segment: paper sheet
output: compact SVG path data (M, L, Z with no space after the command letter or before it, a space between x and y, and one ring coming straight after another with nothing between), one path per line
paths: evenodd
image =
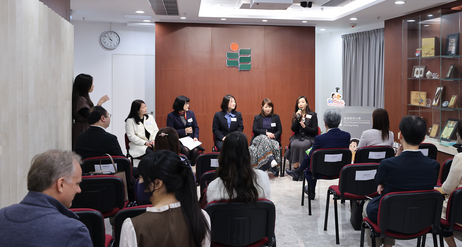
M375 178L375 173L376 175L377 170L373 169L375 170L356 171L355 178L356 181L364 181L371 180Z
M116 172L113 165L111 164L104 164L98 165L100 164L96 164L94 165L95 171L103 171L103 174L114 174ZM115 163L115 167L117 168L117 163Z
M186 147L190 150L191 150L201 145L202 143L199 141L193 141L195 140L188 136L186 137L180 138L179 140L182 144L182 145Z

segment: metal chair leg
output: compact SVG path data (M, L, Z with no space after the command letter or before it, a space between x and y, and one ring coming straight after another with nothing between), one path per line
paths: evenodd
M282 177L284 177L285 169L286 165L285 167L286 162L286 158L284 156L283 159L283 163L281 167L282 167L281 176Z
M303 180L302 189L302 193L301 206L304 206L304 193L305 195L304 191L305 185L305 180Z
M311 199L309 198L309 194L308 197L308 209L309 213L307 214L312 215L311 210ZM312 191L311 190L311 187L309 182L307 182L308 186L308 192ZM303 181L305 182L306 180L304 177Z
M334 206L335 222L336 239L336 244L339 244L339 237L338 220L338 211L337 202L337 198L334 197Z
M432 234L434 247L438 247L437 238L437 234L433 232ZM443 244L442 246L444 246Z
M360 247L364 247L364 241L365 229L365 225L363 221L361 224L361 228L360 243Z
M420 246L424 247L426 242L426 235L425 233L422 237L422 245Z
M327 191L326 209L325 212L324 230L325 232L327 229L328 216L329 206L329 201L331 192L329 188ZM335 196L334 197L335 199Z

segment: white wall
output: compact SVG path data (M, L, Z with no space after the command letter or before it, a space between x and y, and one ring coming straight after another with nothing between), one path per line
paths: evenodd
M94 91L89 95L95 105L101 97L107 94L112 100L114 93L113 82L115 81L113 77L114 73L113 68L115 57L126 57L128 60L134 56L146 56L148 60L152 60L155 54L155 27L128 27L124 24L107 23L99 22L73 21L75 29L74 66L74 77L82 72L93 76L94 84ZM139 92L136 96L129 93L133 90L127 90L127 99L130 103L111 100L102 105L113 116L118 116L117 119L125 118L128 114L127 108L129 109L131 101L138 98ZM138 90L143 92L141 99L145 101L148 107L148 112L154 112L155 108L155 77L152 75L142 76L137 78L145 78L145 88ZM99 39L101 34L108 30L116 31L119 35L121 40L120 44L116 49L111 51L103 48L100 44ZM126 73L126 76L134 79L125 81L120 87L130 88L140 81L134 83L135 77L129 74L134 70L127 68L127 71L117 71L116 75ZM107 131L116 134L121 144L122 151L125 153L125 147L123 144L123 133L114 133L112 127L116 123L112 122ZM152 70L147 72L155 73L155 64L153 64ZM134 66L143 66L146 64L138 64ZM120 55L130 55L128 56L118 56Z
M315 80L316 90L316 111L318 115L318 123L324 133L325 129L322 117L327 107L327 100L335 90L336 87L340 87L339 93L343 95L342 80L342 35L347 34L365 31L367 31L384 27L384 22L376 24L363 26L352 28L348 28L342 31L336 32L330 32L324 33L316 32L316 52L315 56L316 72Z

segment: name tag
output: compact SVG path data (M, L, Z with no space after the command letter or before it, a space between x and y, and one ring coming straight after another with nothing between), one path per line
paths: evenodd
M192 123L193 121L193 119L191 118L187 120L187 122Z
M236 122L237 120L237 118L231 118L232 123L233 122Z
M312 115L308 114L306 116L307 119L311 119L312 117Z
M148 126L152 125L154 124L150 121L148 121L144 124Z
M276 123L271 123L271 127L276 127Z

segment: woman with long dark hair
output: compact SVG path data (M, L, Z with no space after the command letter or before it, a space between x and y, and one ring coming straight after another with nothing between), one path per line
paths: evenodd
M388 146L393 147L394 139L394 132L390 131L389 122L389 116L387 111L382 108L378 108L373 111L372 116L372 120L373 124L372 129L367 130L363 131L359 141L358 148L366 146Z
M155 121L153 116L147 113L147 107L144 101L139 99L133 101L131 105L130 113L125 120L125 128L127 136L129 140L130 152L131 156L135 157L139 157L144 155L148 152L152 151L154 144L154 140L157 133L159 129Z
M134 218L127 218L122 225L120 244L121 247L152 246L210 246L210 219L208 215L205 211L200 209L198 202L195 180L189 165L176 154L167 150L160 150L145 156L141 161L138 168L141 181L137 191L137 197L141 197L148 200L152 203L152 207L147 208L146 212Z
M187 96L179 95L175 100L173 104L173 111L167 115L167 126L174 128L177 131L179 138L190 137L195 141L199 141L199 129L195 115L193 111L189 110L190 104L190 100ZM181 146L181 153L185 155L191 162L191 165L195 166L196 160L199 155L200 146L196 147L191 150L180 142Z
M214 142L217 148L217 151L220 151L227 134L236 131L242 132L244 128L243 123L242 115L240 112L236 111L237 107L237 103L233 95L229 95L224 96L221 105L221 111L215 113L212 126L213 133L215 137Z
M77 138L78 134L88 129L89 125L87 118L89 114L89 111L94 105L89 96L89 95L93 90L94 87L93 82L93 77L87 74L80 74L76 76L73 84L72 95L72 116L73 120L72 131L72 151L75 147L75 142ZM109 100L109 96L105 95L98 101L97 105L100 106L104 103Z
M297 100L295 105L295 109L292 118L292 124L291 129L294 134L289 140L289 150L285 154L285 156L293 166L294 168L298 168L300 164L303 160L306 154L306 150L307 150L312 146L315 137L318 133L318 124L317 115L315 112L311 111L306 97L302 95Z
M250 143L251 143L249 148L251 157L251 165L265 171L270 170L277 177L279 173L277 166L281 161L280 146L280 137L282 133L282 127L279 116L274 113L274 104L268 97L262 101L261 107L261 111L259 115L255 115L253 123L253 128L252 130L254 135Z
M235 201L252 203L256 202L258 198L270 199L270 188L268 175L264 171L252 168L250 161L250 155L248 145L248 141L244 133L236 131L227 135L222 147L218 160L219 166L216 172L216 179L211 182L207 189L207 202L218 200L235 199Z

